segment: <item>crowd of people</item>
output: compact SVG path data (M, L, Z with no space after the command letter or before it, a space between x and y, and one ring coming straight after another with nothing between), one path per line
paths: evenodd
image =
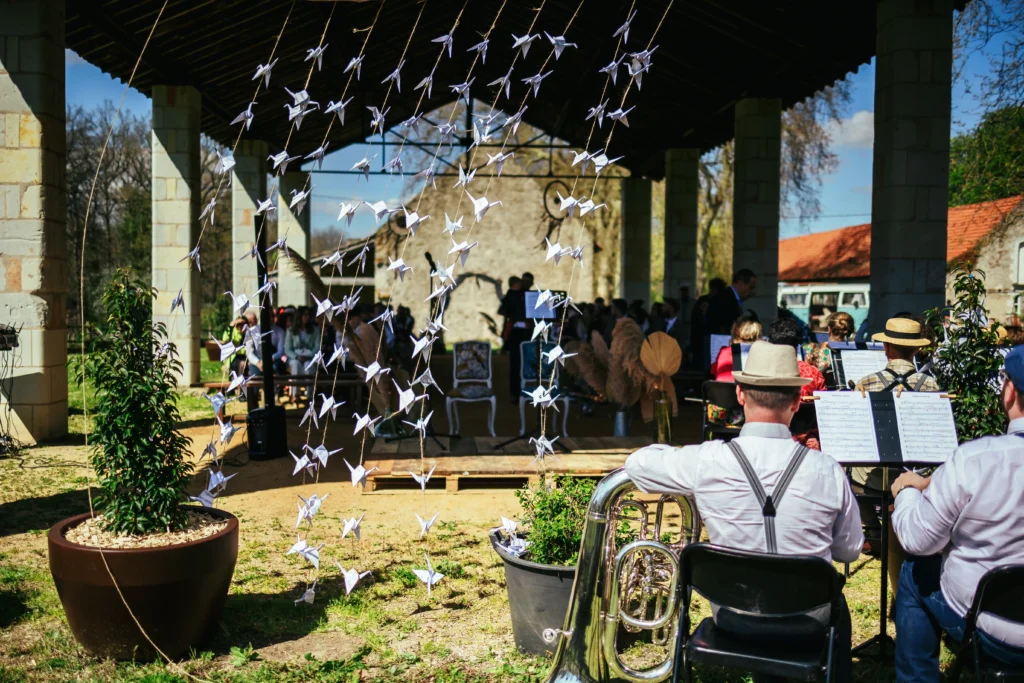
M1024 563L1024 452L1024 346L1009 349L1001 382L1001 405L1009 420L1007 434L964 443L930 474L902 468L854 467L847 471L836 460L820 453L814 436L790 432L805 395L834 384L829 344L811 342L799 322L783 315L766 327L742 311L742 302L752 294L753 274L740 272L729 287L699 300L691 322L703 335L728 333L734 343L751 344L741 371L735 368L732 346L724 347L710 367L715 380L734 382L741 415L724 417L743 427L730 443L717 440L680 448L658 445L641 449L628 458L625 470L645 493L685 495L694 500L712 543L742 550L819 557L828 561L851 562L875 545L868 538L889 534L889 565L896 631L896 681L938 681L941 633L959 642L964 636L965 620L981 577L991 568ZM887 362L884 369L853 381L851 388L865 392L937 392L941 389L921 351L935 344L928 325L916 314L899 313L870 339L881 343ZM985 615L978 621L978 640L983 655L1016 668L1024 667L1024 625ZM788 625L754 615L714 613L717 625L742 637L799 639ZM849 610L843 601L834 679L851 681L852 660ZM878 496L857 498L852 484L879 491L887 484L894 503L890 530L881 529ZM836 311L827 318L828 341L849 341L857 334L851 316ZM774 491L786 479L786 499L770 506L759 503L766 491ZM828 624L828 608L805 616L821 624ZM768 535L768 515L772 517L774 533Z

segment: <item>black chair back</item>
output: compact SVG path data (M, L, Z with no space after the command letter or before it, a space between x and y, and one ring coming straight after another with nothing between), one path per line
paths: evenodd
M741 407L736 397L736 384L732 382L705 381L702 386L703 401L707 404L712 404L728 410L737 409Z
M681 554L680 567L683 586L692 588L715 604L741 612L767 616L784 616L808 612L824 605L832 605L831 615L834 622L838 615L844 580L829 562L817 557L770 554L743 551L702 543L686 545Z
M994 568L986 573L979 583L971 611L974 616L985 613L1016 622L1024 623L1024 565L1008 565Z
M793 434L805 434L817 429L817 422L815 406L815 402L802 402L791 423L790 429Z

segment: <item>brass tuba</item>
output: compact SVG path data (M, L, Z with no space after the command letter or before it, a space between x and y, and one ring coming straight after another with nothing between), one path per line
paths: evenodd
M558 641L553 665L545 683L592 683L615 680L658 682L667 679L672 671L679 625L678 557L683 545L699 539L701 522L693 505L686 497L664 495L657 499L652 520L650 503L626 497L637 490L623 468L618 469L599 481L589 504L569 609L562 630L549 629L542 634L548 643ZM640 670L632 668L622 661L617 641L622 630L634 633L648 631L653 644L667 646L666 658L652 667ZM679 539L665 542L663 524L666 520L666 506L677 506L681 517ZM637 529L631 533L636 538L618 548L625 523Z

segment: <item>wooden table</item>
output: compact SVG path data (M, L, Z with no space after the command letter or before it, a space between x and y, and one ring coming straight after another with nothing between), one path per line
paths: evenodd
M428 492L461 493L520 488L539 479L539 473L532 444L524 440L498 450L493 447L506 438L470 437L455 439L439 438L446 450L442 451L430 438L426 440L423 464L420 458L420 445L417 438L389 443L379 437L364 465L368 469L379 468L368 476L364 493L390 493L421 490L410 474L436 467L427 487ZM558 440L573 451L546 457L545 464L546 473L599 478L622 466L630 453L652 442L648 437L572 437Z

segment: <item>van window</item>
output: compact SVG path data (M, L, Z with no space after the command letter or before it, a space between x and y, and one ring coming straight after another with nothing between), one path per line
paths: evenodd
M801 308L806 307L806 293L787 293L782 296L784 306L790 308Z
M813 332L824 331L828 316L838 310L839 292L815 292L811 294L809 314L809 324Z
M842 306L859 307L866 307L866 292L847 292L842 295Z

